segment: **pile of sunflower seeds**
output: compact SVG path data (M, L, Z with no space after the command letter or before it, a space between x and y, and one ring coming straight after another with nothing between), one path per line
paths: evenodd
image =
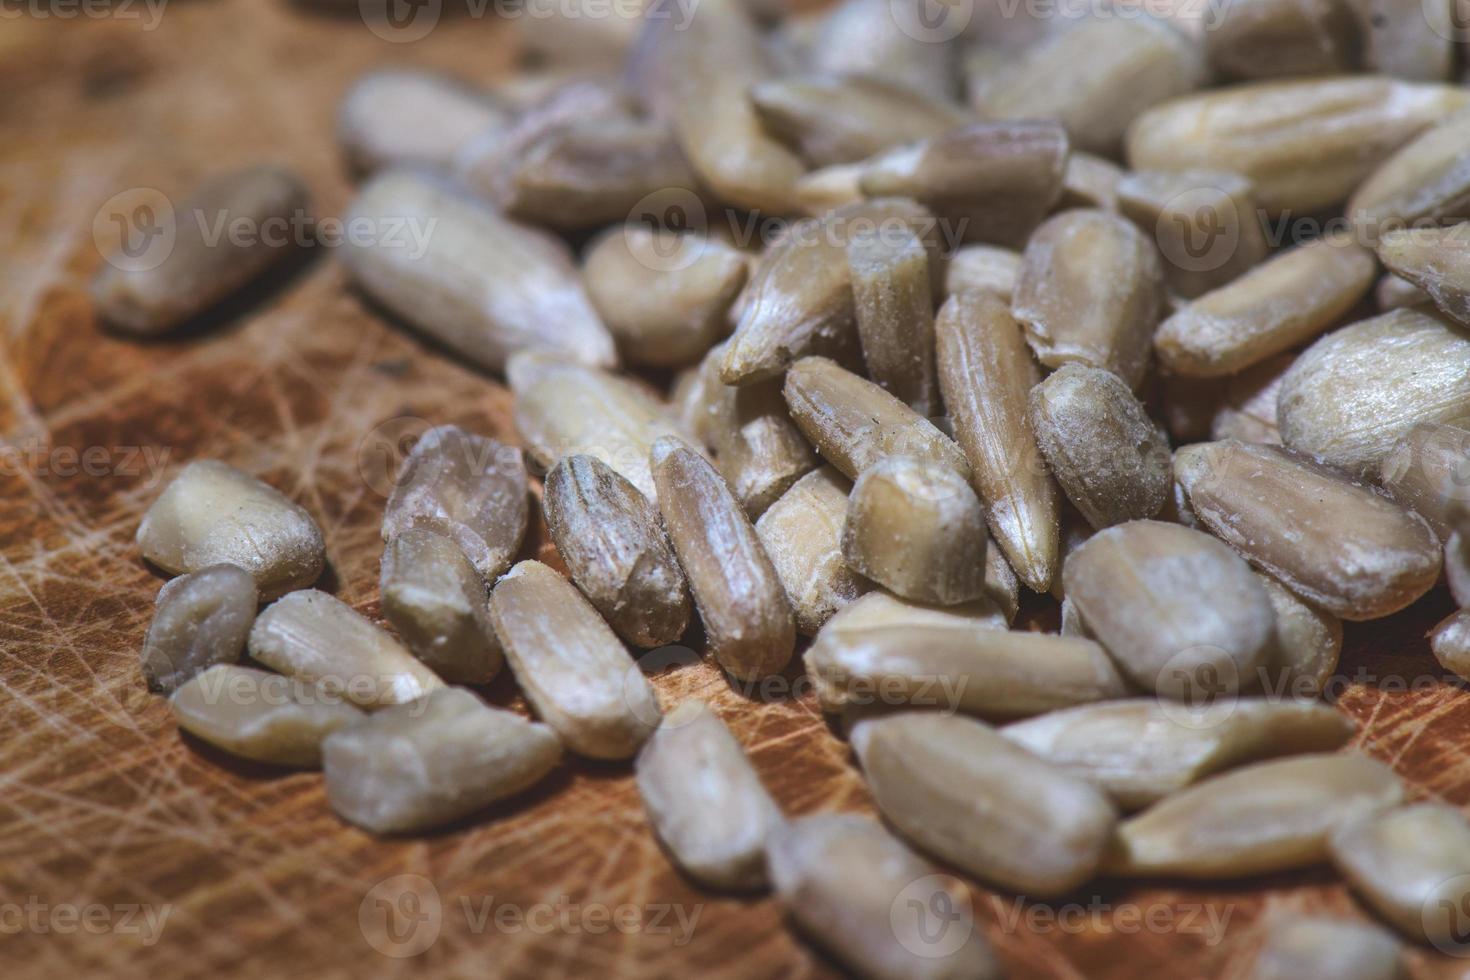
M191 462L153 503L137 533L140 556L168 575L141 656L147 686L168 695L181 728L231 753L280 766L322 767L331 807L373 834L410 834L462 819L543 779L567 753L631 761L654 833L687 876L712 890L774 890L800 931L866 977L994 977L1002 966L979 932L935 949L911 919L930 899L969 900L920 853L996 888L1039 899L1066 894L1099 876L1229 879L1332 863L1370 910L1410 939L1461 953L1470 883L1470 824L1443 803L1412 803L1387 765L1348 750L1356 727L1320 696L1342 650L1343 625L1405 610L1445 577L1460 606L1470 601L1470 92L1456 83L1453 34L1420 2L1252 0L1202 22L1107 8L1046 23L979 15L965 31L907 16L903 0L845 0L833 9L785 17L760 0L701 0L687 20L655 4L637 18L583 18L575 1L524 22L526 50L578 68L518 77L489 92L421 70L377 70L342 99L338 143L360 182L347 222L433 224L421 250L350 239L339 256L361 295L513 390L520 449L450 424L429 430L404 462L382 517L381 626L314 585L324 569L327 542L311 515L273 488L219 460ZM853 752L882 817L783 814L720 715L739 708L660 698L631 653L677 642L696 624L735 691L801 667ZM158 335L192 319L283 262L285 250L207 240L182 221L170 257L146 272L109 267L94 281L98 313L118 331ZM1276 917L1260 945L1254 976L1397 977L1399 942L1365 921ZM209 181L180 209L263 222L305 209L307 189L286 170L262 166ZM1430 647L1444 668L1470 679L1470 607L1434 630ZM542 513L567 573L519 556L538 478ZM474 690L508 666L537 720L489 706ZM1059 618L1058 632L1011 628L1021 605Z

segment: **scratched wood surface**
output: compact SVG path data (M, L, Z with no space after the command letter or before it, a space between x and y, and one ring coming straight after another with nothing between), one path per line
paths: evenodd
M139 6L131 19L0 19L0 508L0 961L9 977L342 976L368 975L822 977L837 968L791 936L771 900L704 894L672 870L647 830L627 767L574 763L533 793L469 823L426 837L382 842L341 824L328 811L319 777L242 765L179 736L161 700L146 696L135 663L159 580L140 564L131 540L140 514L169 474L190 459L217 456L264 477L312 510L326 532L331 568L325 586L373 617L386 472L379 448L427 423L459 422L514 441L505 389L385 324L344 287L342 272L326 254L202 330L168 341L136 345L98 331L83 286L100 261L91 225L101 203L131 187L176 194L218 168L274 159L305 174L323 214L339 214L350 193L330 137L333 107L353 74L376 63L434 65L486 82L507 69L512 52L504 24L451 18L416 44L386 44L353 19L312 17L270 0L175 0L150 30ZM1224 887L1094 884L1066 907L1025 905L976 889L977 917L1015 977L1240 977L1265 913L1304 908L1361 916L1335 877L1323 870ZM1470 804L1470 696L1435 670L1421 635L1449 606L1438 592L1413 613L1350 631L1335 700L1361 724L1360 747L1393 765L1418 797ZM801 690L755 702L727 690L713 670L696 664L663 672L656 683L671 700L695 690L716 703L789 813L871 809L848 755ZM1416 976L1455 977L1464 962L1415 952ZM510 681L488 689L491 700L525 710ZM539 531L525 553L554 558Z

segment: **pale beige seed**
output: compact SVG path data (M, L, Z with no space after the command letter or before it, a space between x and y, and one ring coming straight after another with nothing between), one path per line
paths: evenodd
M1470 608L1470 543L1467 538L1463 508L1452 508L1451 532L1445 543L1443 559L1445 579L1454 600L1461 608Z
M384 512L382 536L387 543L410 528L423 527L452 539L487 583L492 582L509 567L524 538L529 519L528 478L521 450L452 425L431 428L420 437L402 464Z
M1418 306L1433 303L1432 298L1421 287L1393 273L1386 273L1378 280L1373 293L1375 302L1380 312L1388 312L1398 308Z
M1271 444L1281 444L1278 413L1279 394L1282 382L1297 357L1293 353L1283 353L1259 362L1227 379L1223 399L1215 412L1206 436L1214 440L1230 439Z
M1305 977L1330 977L1336 980L1403 980L1407 977L1399 944L1388 931L1368 922L1291 914L1274 917L1267 925L1265 938L1250 966L1249 980L1300 980Z
M1450 0L1354 0L1351 4L1358 12L1363 36L1363 65L1366 70L1409 80L1430 81L1449 81L1453 76L1456 60L1456 42L1462 40L1463 25L1456 22L1456 9Z
M857 237L847 247L857 327L868 377L923 416L939 413L934 350L934 301L928 255L923 243L907 228Z
M830 166L811 171L797 181L792 192L799 212L811 216L821 216L842 207L859 203L865 199L859 184L866 167L863 163Z
M1247 763L1280 756L1334 751L1355 733L1353 721L1330 706L1315 701L1254 698L1226 701L1189 710L1155 700L1141 698L1077 706L1005 726L1001 733L1033 753L1100 787L1125 811L1146 807L1212 774Z
M822 466L798 480L761 515L754 527L792 606L798 633L814 636L832 616L865 593L872 586L846 564L842 556L841 539L852 483L830 466Z
M876 820L856 814L823 814L802 817L774 830L768 841L769 877L777 897L798 929L858 976L874 980L997 980L1002 975L997 960L973 920L969 891L959 880L940 873L890 834ZM928 912L941 908L950 912L949 928L965 931L957 947L949 931L937 936Z
M257 669L220 663L198 673L172 693L168 703L181 729L235 756L269 764L301 768L320 767L323 740L337 730L359 723L366 717L358 708L292 679Z
M169 484L144 514L135 538L142 558L171 574L196 572L215 564L232 564L250 573L264 601L314 583L325 565L325 546L320 529L309 513L272 487L223 462L215 460L201 460L188 464Z
M661 711L652 689L625 647L593 607L562 575L536 560L521 561L497 583L490 597L489 616L517 681L541 720L552 727L570 750L594 759L624 759L633 756L650 732Z
M120 251L111 254L91 282L90 295L102 321L130 335L153 336L165 333L212 309L299 252L310 232L310 194L298 175L276 166L258 166L214 177L168 211L142 204L127 214L130 222L144 232L153 232L140 256Z
M484 684L497 676L504 658L486 614L486 583L453 539L424 527L413 527L394 536L386 545L379 570L382 612L412 652L446 682L460 684Z
M1342 236L1322 238L1279 254L1226 285L1205 294L1164 321L1154 338L1154 347L1165 369L1179 375L1213 377L1230 375L1315 337L1349 311L1371 289L1377 269L1371 252Z
M1074 361L1114 371L1134 389L1140 384L1149 361L1150 346L1162 303L1162 270L1156 245L1130 222L1113 213L1097 210L1074 210L1054 216L1037 229L1026 245L1012 303L1013 315L1025 326L1027 339L1041 363L1051 368Z
M1378 256L1388 269L1424 290L1438 308L1462 324L1470 324L1470 223L1463 223L1447 228L1423 228L1387 232L1381 236L1378 246Z
M657 647L677 641L688 625L691 607L687 584L663 528L659 512L632 484L592 456L574 455L561 460L544 478L543 507L549 532L573 581L624 640L638 647Z
M1261 574L1260 579L1270 599L1275 616L1274 631L1261 672L1259 688L1269 697L1318 698L1337 668L1343 644L1343 628L1340 620L1330 613L1308 604L1270 576Z
M500 372L512 352L526 348L555 351L568 358L596 365L611 365L616 359L613 341L586 297L570 253L562 242L539 230L513 223L453 184L426 173L390 170L373 177L360 191L344 219L345 225L399 230L397 235L381 234L370 239L348 238L341 251L351 277L370 297L400 317L483 368Z
M1193 170L1177 173L1150 171L1130 173L1120 179L1116 188L1118 209L1155 240L1159 248L1168 285L1181 298L1192 299L1227 284L1258 264L1267 255L1268 248L1250 180L1226 171Z
M653 0L642 0L606 5L594 0L528 0L513 19L524 59L540 64L573 66L583 71L594 68L614 73L621 67L628 52L636 40L645 15L653 6Z
M1102 647L1089 639L1007 630L1005 616L985 598L972 604L937 608L907 602L873 591L836 614L823 628L803 658L824 710L835 714L860 709L933 708L1000 720L1029 717L1071 706L1126 696L1128 689Z
M990 290L1009 305L1020 269L1021 261L1019 253L1002 247L979 244L972 244L960 247L950 259L947 267L944 292L948 296L974 290Z
M1288 447L1355 474L1374 473L1399 439L1420 423L1452 420L1470 414L1470 331L1445 317L1425 310L1397 310L1332 332L1307 349L1284 376L1278 400L1278 417L1283 441Z
M1019 611L1020 597L1020 582L1001 549L991 546L986 551L984 588L985 596L993 602L1002 612L1007 623L1013 622Z
M1427 422L1416 425L1398 440L1379 466L1379 482L1397 501L1413 510L1428 521L1442 541L1447 541L1453 528L1453 511L1470 497L1470 415L1445 422Z
M835 74L869 76L908 86L941 100L954 99L959 87L959 39L942 26L927 30L917 17L909 21L886 0L844 0L827 14L809 49L812 69Z
M484 704L471 691L447 687L414 704L401 705L372 715L366 722L334 733L323 744L323 764L328 802L339 817L379 835L424 831L466 817L502 798L517 794L542 779L562 758L562 746L551 728Z
M738 742L720 718L702 701L686 701L669 713L638 754L635 764L636 785L654 830L679 867L705 887L745 891L766 886L765 849L768 836L780 827L783 817Z
M897 145L933 137L971 122L973 117L959 106L932 98L908 86L873 77L811 74L765 80L752 86L749 95L758 117L767 130L802 156L813 168L858 162Z
M1168 439L1117 374L1079 364L1066 364L1032 389L1028 398L1028 419L1049 469L1075 506L1096 529L1158 514L1166 501L1172 479Z
M430 71L407 69L387 69L367 72L355 80L343 96L336 115L336 139L352 169L364 175L390 166L423 165L445 168L451 165L457 153L474 138L487 139L504 132L509 125L508 114L487 93L453 77Z
M290 677L313 683L329 694L345 696L352 703L370 710L411 702L444 686L442 680L390 635L337 598L317 590L294 591L266 608L256 619L248 638L248 650L253 660Z
M1439 623L1431 632L1429 637L1431 650L1436 660L1441 666L1462 678L1470 679L1470 613L1462 609Z
M1108 873L1126 877L1165 875L1193 879L1231 879L1295 869L1321 863L1328 858L1328 838L1340 826L1364 814L1399 805L1404 791L1388 766L1361 755L1323 755L1313 754L1253 764L1206 780L1169 797L1119 825L1115 845L1105 866Z
M1470 900L1470 826L1458 808L1442 803L1421 803L1357 819L1340 827L1331 838L1332 861L1358 894L1364 897L1370 906L1411 939L1433 943L1443 951L1453 952L1464 940L1461 916Z
M1145 111L1129 128L1126 157L1135 170L1227 169L1252 180L1259 204L1269 212L1315 213L1342 203L1359 183L1404 142L1470 103L1470 95L1449 86L1417 84L1378 77L1357 76L1246 84L1177 99Z
M1337 472L1280 448L1229 441L1187 446L1175 451L1174 472L1200 522L1258 568L1270 574L1307 601L1344 619L1355 621L1383 617L1409 605L1432 587L1441 572L1441 553L1434 532L1423 519L1394 502Z
M883 458L892 455L911 456L943 465L968 478L971 471L961 450L932 423L875 384L848 371L829 359L809 356L797 362L786 374L783 393L795 423L826 460L852 480Z
M149 691L169 693L200 672L216 664L233 663L239 659L255 617L259 597L255 583L250 574L231 564L218 564L169 580L157 595L153 620L149 625L141 655L141 668Z
M894 196L914 199L944 221L946 234L1018 248L1060 197L1069 146L1066 132L1054 121L1025 120L977 123L889 151L865 162L859 184L864 194L870 197Z
M664 438L655 445L651 454L653 474L659 490L659 504L671 542L687 577L708 638L710 651L722 668L738 681L752 681L781 671L789 661L796 641L793 613L779 577L750 522L723 479L706 460L674 438Z
M526 70L505 75L490 84L489 91L497 101L518 115L517 120L560 93L574 86L590 90L598 88L606 95L617 99L624 113L633 102L632 95L627 89L623 80L597 72L580 71L573 67L563 66L527 66Z
M1059 494L1045 468L1027 412L1026 396L1041 376L1022 338L1021 329L1002 298L982 291L952 295L941 308L936 324L936 348L941 392L985 510L991 534L1022 581L1035 592L1049 589L1057 567Z
M1397 228L1436 225L1470 219L1470 160L1463 151L1470 138L1470 113L1460 112L1430 128L1398 149L1359 184L1347 206L1347 215L1360 242L1375 243L1384 232Z
M1108 159L1084 152L1075 150L1069 155L1063 181L1063 191L1056 207L1058 211L1080 208L1096 208L1112 211L1119 210L1118 187L1125 174L1124 170Z
M1117 823L1115 811L1104 795L1092 785L1018 747L984 723L960 716L915 712L861 721L853 731L852 742L879 810L903 837L960 869L1032 898L1063 894L1093 877Z
M1214 75L1232 81L1336 74L1358 68L1358 26L1349 0L1235 0L1221 8L1222 17L1203 33L1204 49Z

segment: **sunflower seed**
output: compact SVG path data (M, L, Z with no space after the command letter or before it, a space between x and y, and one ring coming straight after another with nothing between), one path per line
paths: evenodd
M1261 686L1272 697L1318 698L1338 666L1343 643L1343 628L1338 618L1305 602L1270 576L1261 574L1260 579L1270 599L1275 616L1273 637L1268 647Z
M1462 223L1449 228L1420 228L1386 232L1379 240L1378 256L1388 269L1423 289L1439 309L1453 317L1462 324L1470 324L1470 223Z
M1371 253L1342 236L1319 239L1278 255L1226 285L1205 294L1164 321L1154 338L1155 351L1165 369L1178 375L1211 377L1230 375L1315 337L1349 311L1370 290L1377 270Z
M1470 679L1470 612L1462 610L1441 621L1432 631L1429 636L1431 651L1440 665L1460 677Z
M871 586L845 563L841 550L841 536L852 484L831 466L823 466L801 478L770 506L755 524L756 532L781 581L794 612L796 628L803 635L814 636L832 616L867 591Z
M1058 211L1082 208L1092 208L1115 211L1119 208L1118 187L1126 172L1109 160L1089 153L1073 150L1068 157L1063 182L1063 192L1055 207Z
M1019 593L1020 581L999 547L987 547L985 559L984 593L1001 611L1007 624L1013 622L1019 611L1020 597Z
M945 980L962 977L977 980L997 980L1002 974L994 955L973 921L969 892L958 880L942 874L888 833L876 820L852 814L815 814L776 828L768 841L769 876L777 896L799 929L857 975L874 980ZM924 915L933 907L953 913L947 927L965 932L957 946L948 930L936 938Z
M812 216L822 216L839 208L860 203L865 199L859 184L865 169L864 163L831 166L811 171L797 181L792 192L800 213Z
M260 612L248 636L248 651L254 660L287 676L315 684L332 695L342 695L355 704L370 710L411 702L443 686L442 680L393 638L342 601L317 589L292 592Z
M1425 2L1418 0L1352 0L1351 6L1357 11L1363 36L1363 61L1365 70L1409 80L1446 81L1452 78L1455 65L1455 42L1461 39L1462 25L1458 24L1453 4L1444 0Z
M1329 752L1342 746L1356 730L1351 720L1328 705L1310 701L1246 699L1214 705L1195 714L1153 699L1131 699L1073 707L1005 726L1000 732L1024 748L1075 775L1099 786L1125 811L1146 807L1216 772L1268 758L1305 753Z
M795 629L791 607L778 576L749 521L727 485L710 464L675 438L660 439L651 452L653 475L658 486L660 508L675 551L687 577L708 638L710 651L723 669L739 681L750 681L782 671L794 651Z
M1399 439L1420 423L1442 421L1470 415L1470 332L1446 318L1422 310L1398 310L1335 331L1306 349L1283 378L1278 404L1280 430L1286 446L1354 474L1374 473Z
M1230 3L1221 9L1222 18L1203 33L1204 50L1215 75L1225 80L1245 80L1339 74L1358 68L1358 28L1348 0L1247 0Z
M1113 807L1097 788L1030 754L981 722L952 715L907 713L862 721L853 731L851 740L878 808L901 835L947 862L998 885L1036 898L1064 893L1092 878L1118 822Z
M1115 849L1105 866L1108 873L1129 877L1166 875L1194 879L1232 879L1320 864L1328 858L1328 839L1335 829L1361 815L1398 805L1404 793L1392 771L1381 763L1360 755L1327 755L1313 754L1253 764L1206 780L1169 797L1118 826Z
M336 138L352 169L364 175L392 166L417 165L448 168L458 152L473 139L503 133L510 123L507 115L489 95L453 77L425 70L390 69L366 72L350 85L337 110Z
M1307 601L1342 618L1355 621L1383 617L1410 604L1432 587L1440 573L1441 554L1433 531L1423 519L1344 475L1280 448L1229 441L1183 447L1174 454L1175 475L1201 523L1258 568L1270 574Z
M990 245L974 244L961 247L949 260L946 275L944 292L948 296L974 290L990 290L1009 305L1021 265L1020 255L1012 250Z
M255 582L247 572L233 565L220 563L173 579L164 585L157 596L154 617L148 628L141 656L142 671L149 691L169 693L203 670L218 664L233 663L240 657L256 613L258 597Z
M1286 353L1263 360L1232 376L1227 380L1223 401L1216 411L1207 434L1213 440L1229 439L1279 445L1281 441L1278 420L1278 397L1283 379L1296 359L1294 354Z
M1374 289L1374 299L1379 311L1386 312L1400 308L1417 306L1433 303L1432 298L1419 286L1393 273L1385 273L1378 281Z
M1442 541L1447 540L1452 530L1452 512L1466 495L1465 488L1470 477L1470 417L1461 417L1448 422L1426 422L1415 426L1400 439L1383 459L1379 471L1379 482L1397 501L1413 510L1428 521Z
M529 521L528 480L521 450L446 424L426 431L404 460L385 510L382 529L383 541L390 542L410 528L422 527L446 536L456 544L487 583L492 582L508 568L522 542Z
M691 606L684 576L662 527L658 510L629 482L592 456L574 455L561 460L545 477L543 504L547 526L572 579L618 634L633 645L652 648L675 642L688 626Z
M1289 915L1275 918L1267 924L1267 935L1250 968L1250 980L1298 980L1303 977L1331 977L1335 980L1406 980L1399 943L1386 930L1366 922L1318 917Z
M1193 171L1176 173L1148 171L1132 173L1120 178L1116 190L1118 209L1147 234L1152 234L1162 254L1164 274L1174 293L1190 300L1228 283L1261 262L1268 250L1250 182L1237 174L1221 171Z
M643 743L660 711L654 693L629 653L594 608L563 576L536 560L521 561L497 583L490 597L489 616L517 681L541 719L553 728L570 750L594 759L623 759L631 757Z
M644 17L654 5L650 0L605 5L595 0L526 0L525 6L517 8L514 20L524 57L539 64L562 64L575 66L584 70L591 67L612 71L620 67L638 35Z
M168 703L181 729L233 755L269 764L302 768L320 767L323 740L335 731L361 722L365 717L359 709L306 687L297 681L256 669L220 663L198 673L172 693Z
M385 547L379 572L382 612L411 651L440 677L450 683L471 684L487 683L499 673L504 657L487 618L485 582L452 539L423 527L413 527L393 537Z
M949 100L954 98L958 90L959 42L941 27L937 30L927 30L919 19L906 20L903 13L897 13L887 0L844 0L831 10L811 46L812 69L842 75L871 76L913 88L937 99Z
M202 460L187 464L146 511L135 537L142 558L172 574L197 572L216 564L232 564L250 573L263 601L311 584L320 576L325 563L325 548L321 531L308 512L270 486L218 460Z
M1346 208L1358 240L1375 243L1383 232L1397 228L1444 224L1470 219L1470 161L1462 151L1470 137L1470 114L1459 113L1424 131L1392 154L1358 186Z
M766 885L765 850L767 837L782 824L782 814L762 784L741 747L724 723L701 701L687 701L669 713L638 754L635 765L637 787L655 831L680 867L704 886L720 889L755 889Z
M323 763L327 798L334 811L346 820L379 835L420 831L447 824L530 787L555 767L562 757L562 746L550 727L530 722L510 712L488 707L468 690L446 687L413 704L402 705L373 714L366 722L334 733L323 743Z
M1452 530L1445 544L1443 557L1445 578L1452 596L1460 608L1470 608L1470 544L1468 544L1463 508L1452 508L1451 525Z
M937 414L938 404L934 359L934 304L927 253L922 243L912 232L903 229L891 235L876 234L855 239L846 247L855 301L855 315L868 377L923 416Z

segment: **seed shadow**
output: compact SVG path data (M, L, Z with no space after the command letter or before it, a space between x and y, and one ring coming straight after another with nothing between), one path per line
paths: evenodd
M321 775L319 769L278 765L245 758L226 751L181 728L177 731L181 741L193 753L212 766L227 770L239 778L254 782L273 782L285 777L304 773Z

